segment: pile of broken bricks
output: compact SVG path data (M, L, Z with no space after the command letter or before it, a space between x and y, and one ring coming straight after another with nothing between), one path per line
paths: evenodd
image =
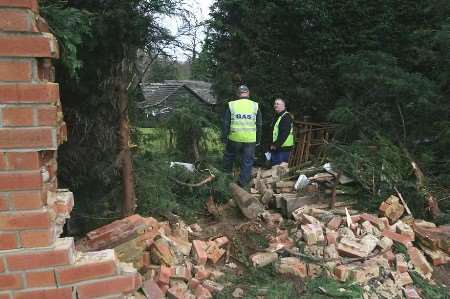
M337 183L331 181L338 179L335 174L320 173L308 178L308 185L300 192L294 189L295 181L282 181L283 176L290 172L285 164L265 171L255 171L254 184L249 193L234 184L230 185L233 195L233 199L247 218L265 222L267 226L276 226L276 236L269 238L269 247L264 251L253 254L250 259L255 267L262 267L273 263L277 273L302 277L314 277L324 274L339 281L352 281L364 286L364 298L420 298L420 290L415 288L410 274L413 270L432 283L431 278L434 266L450 263L450 226L437 226L433 223L413 218L403 198L392 195L379 206L379 216L345 209L331 209L317 199L317 193L321 183L327 182L329 187L334 187ZM393 252L395 242L403 245L408 255ZM281 229L283 221L294 223L294 228L288 231ZM278 209L281 213L273 210Z
M266 236L269 246L265 249L251 254L248 258L252 265L257 268L272 265L278 274L304 278L326 275L340 281L351 281L363 286L365 298L420 298L421 290L414 287L411 275L412 271L431 281L433 267L450 262L450 226L437 227L433 223L414 219L401 198L392 195L380 205L378 215L357 212L345 206L344 202L337 202L334 209L328 209L328 204L320 200L317 195L318 191L336 186L337 175L328 173L313 173L301 190L295 190L295 182L283 179L290 174L286 164L264 171L257 169L251 193L234 184L230 186L234 201L247 219L269 229L270 234ZM77 245L80 251L93 251L112 248L121 262L132 263L142 275L141 296L145 298L211 298L229 285L219 283L224 274L222 265L237 267L228 261L232 244L226 236L219 235L208 240L199 240L202 228L197 224L188 226L179 218L161 222L151 217L145 218L138 215L133 215L90 232ZM396 243L404 245L407 254L396 253Z
M144 297L153 299L164 298L199 298L206 299L223 290L224 286L215 281L225 274L213 268L227 253L226 247L229 242L227 236L221 236L206 241L193 239L202 229L196 224L188 226L181 220L173 224L167 222L159 222L152 217L144 218L138 215L133 215L124 219L119 220L90 232L76 244L78 249L84 251L93 251L108 248L114 249L115 255L123 262L132 263L143 275L142 292Z

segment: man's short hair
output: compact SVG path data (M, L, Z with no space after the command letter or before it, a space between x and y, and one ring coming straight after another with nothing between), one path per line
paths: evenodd
M274 102L276 101L280 101L284 103L285 106L287 106L287 104L286 100L285 100L281 98L276 98Z
M245 85L240 85L238 88L238 92L239 94L244 93L245 93L249 92L249 88Z

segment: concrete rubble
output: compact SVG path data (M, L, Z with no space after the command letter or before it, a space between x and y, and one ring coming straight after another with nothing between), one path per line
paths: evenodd
M321 200L319 193L324 189L335 188L336 175L328 172L309 173L308 185L297 191L292 180L283 181L283 177L290 175L286 164L267 170L256 170L251 193L234 184L230 187L237 206L249 221L270 229L271 235L266 237L269 245L264 249L258 249L247 257L250 265L257 268L273 265L276 273L302 278L326 275L340 281L352 281L362 285L365 292L364 298L420 298L421 289L415 287L411 274L415 272L430 281L434 266L450 263L450 226L440 226L407 216L401 201L393 194L380 205L378 215L357 212L343 202L336 202L333 209L329 209L329 203ZM198 238L203 229L199 224L186 225L180 220L175 225L168 222L161 222L151 217L146 218L134 215L91 232L77 245L80 250L86 251L112 248L121 261L131 263L143 274L142 293L148 298L211 298L228 286L220 282L225 269L237 270L238 266L228 260L232 243L225 235L207 239ZM245 291L234 286L233 298L245 297ZM397 247L405 248L400 254Z

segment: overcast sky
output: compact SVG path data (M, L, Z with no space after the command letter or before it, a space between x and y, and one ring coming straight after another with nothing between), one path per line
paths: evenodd
M184 0L185 8L192 12L197 18L201 22L208 18L209 11L209 7L213 4L214 0ZM181 22L176 18L170 18L164 17L162 20L164 24L167 28L171 30L172 34L177 35L177 29ZM179 49L169 51L176 56L178 60L186 60L186 55ZM205 34L200 34L199 38L203 39Z

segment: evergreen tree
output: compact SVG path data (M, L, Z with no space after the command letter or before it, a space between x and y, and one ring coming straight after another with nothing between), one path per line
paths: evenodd
M365 144L368 152L371 145L390 144L391 151L386 151L385 155L401 152L409 172L403 172L399 169L390 169L402 173L400 181L415 181L410 161L415 161L429 179L421 192L434 192L444 198L443 193L448 193L448 166L450 155L444 152L448 145L450 107L449 102L449 23L450 3L446 1L361 1L292 0L260 1L217 0L213 6L207 39L204 49L210 65L209 71L215 82L216 91L221 101L226 101L230 97L235 86L243 82L248 84L254 95L261 102L267 131L272 112L271 103L275 97L280 96L288 100L288 108L300 119L303 114L311 115L315 121L333 121L340 125L335 140L341 146L350 146L350 154L361 144ZM370 196L381 197L379 190L375 190ZM345 160L343 156L334 157ZM393 157L385 156L387 161Z
M91 228L108 218L118 217L121 210L128 214L134 207L129 205L122 208L124 193L135 197L129 187L133 186L131 160L128 144L128 107L136 79L139 75L135 67L137 49L144 49L148 54L155 55L163 45L171 42L172 38L159 22L158 16L177 13L178 1L173 0L89 1L78 0L68 1L47 0L42 2L43 12L48 11L45 16L54 30L69 58L62 60L71 67L58 66L56 73L61 88L64 113L69 131L68 142L60 147L59 160L59 179L61 187L71 187L77 199L74 216L87 214L90 218L85 222ZM81 32L79 37L73 38L76 32ZM101 219L96 223L91 217ZM80 24L90 28L85 30ZM75 71L77 80L73 80ZM71 21L78 18L80 22ZM126 182L125 177L132 180Z

